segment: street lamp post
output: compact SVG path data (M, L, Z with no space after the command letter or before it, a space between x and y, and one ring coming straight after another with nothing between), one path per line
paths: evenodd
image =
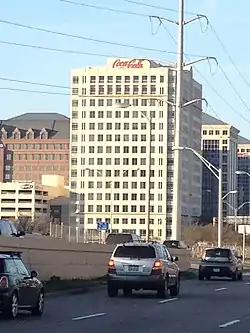
M234 212L234 223L235 231L237 231L237 219L238 211L245 206L245 205L250 204L250 201L248 201L241 204L241 205L236 208L235 208L231 205L229 203L225 202L224 203L230 207Z
M202 162L218 180L218 230L218 247L221 247L222 241L222 221L223 223L222 216L222 206L223 202L222 191L222 170L221 168L217 168L207 160L200 154L195 150L193 149L194 148L177 146L178 147L173 147L173 150L188 150L190 151L202 161ZM228 192L226 196L229 194Z

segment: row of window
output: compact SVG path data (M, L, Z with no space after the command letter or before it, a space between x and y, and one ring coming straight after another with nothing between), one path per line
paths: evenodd
M139 76L138 75L130 76L127 75L123 76L119 75L115 76L108 75L108 76L101 75L103 76L82 76L81 81L79 76L73 76L72 78L72 82L73 84L77 84L81 83L84 84L88 83L88 82L93 84L100 83L131 83L149 83L147 82L154 83L164 83L164 79L165 79L164 75L157 75L159 76L153 75L149 76L145 75ZM175 72L172 71L172 75L168 78L169 82L174 82L175 80L174 75L175 77Z
M97 199L95 200L104 200L109 201L113 200L117 201L119 200L126 201L130 200L135 201L137 200L144 201L146 200L146 194L144 193L115 193L111 195L111 193L95 193L97 194L92 193L88 193L87 198L90 201ZM155 201L153 200L157 199L157 201L163 201L163 194L161 193L155 194L151 193L150 196L150 200ZM167 196L167 200L171 201L173 199L173 195L168 194Z
M228 135L228 130L203 130L203 135Z
M95 98L88 99L90 98L81 98L81 106L84 107L90 106L91 107L96 107L94 106L102 107L106 107L104 106L110 107L114 106L115 108L118 104L123 103L127 105L131 105L136 107L141 106L160 107L164 106L164 105L168 107L168 109L173 109L174 107L169 105L164 102L164 100L160 100L156 98L152 99L144 98L146 99L140 98L141 99L136 98L130 99L123 99L123 102L122 101L122 99L113 99L109 98L107 99L99 98L93 99ZM78 102L74 102L74 105L78 105L77 106L73 106L73 102L72 101L72 106L75 107L80 107L80 103ZM174 98L168 98L169 101L174 102Z
M13 131L11 135L8 135L8 132L3 128L1 129L1 133L0 135L2 140L11 138L14 139L38 139L48 139L49 137L49 133L45 130L43 130L38 133L33 131L34 130L29 130L25 133L22 132L24 131L19 131L18 129Z
M72 177L76 177L81 175L81 177L85 177L86 176L86 172L88 172L88 177L105 177L105 178L114 176L115 177L119 177L123 176L124 177L128 177L130 174L133 178L134 177L138 176L138 172L140 172L140 176L143 177L145 176L143 175L147 175L147 170L135 169L137 170L101 170L87 169L89 170L84 169L80 170L76 169L72 169L71 171L71 175ZM163 170L151 170L150 172L150 176L153 177L157 176L158 177L163 177ZM169 177L173 175L173 171L169 171L169 169L167 174Z
M112 233L132 233L136 234L139 233L140 237L145 238L146 236L146 229L141 229L136 231L135 229L116 229L112 228ZM161 229L155 230L150 229L149 232L149 236L153 238L154 237L162 237L162 233L163 234ZM94 236L92 236L96 231L96 229L87 229L86 231L88 232L90 239ZM167 236L170 237L171 235L171 230L167 230ZM88 219L88 224L94 224L94 221L93 223L91 218L89 221ZM116 225L119 224L121 223L116 223Z
M109 131L114 129L117 130L147 130L148 126L148 123L144 122L139 124L138 122L130 124L131 123L114 123L116 124L110 123L105 123L107 124L101 123L93 123L91 122L86 125L86 123L82 123L82 129L86 131L86 127L88 127L88 130L105 130L110 130ZM151 129L154 130L163 130L164 128L164 123L161 123L163 122L157 124L152 122L151 125ZM172 129L175 126L171 126Z
M88 190L89 189L100 188L98 189L105 188L112 188L110 187L117 189L130 189L128 188L135 189L146 189L146 182L130 182L132 183L126 182L119 182L115 181L113 184L110 182L105 182L105 184L101 182L96 182L101 184L97 185L100 187L95 187L95 182L93 181L89 181L87 185ZM157 186L155 182L150 182L150 188L153 189L157 188L160 190L164 189L163 188L163 183L159 181ZM71 182L71 189L76 189L77 187L77 182L73 180ZM85 182L81 180L81 188L85 188ZM171 184L169 181L168 186L169 189L173 188L172 182Z
M61 154L42 154L44 153L38 154L16 154L15 152L14 156L14 160L20 160L18 161L27 160L42 160L47 161L45 160L58 161L68 161L69 157L69 155Z
M138 153L143 154L147 153L147 147L145 146L131 146L133 147L125 146L114 146L116 147L112 147L114 153L121 153L125 154L134 153ZM101 146L91 146L87 147L83 146L81 148L81 154L85 154L86 149L89 154L97 153L99 154L104 153L105 147ZM156 146L151 146L151 153L153 154L158 152L159 154L163 154L164 150L163 146L154 147ZM78 151L78 147L76 146L72 146L71 148L71 152L73 153L77 153ZM173 147L168 147L168 149L169 153L173 153L172 148Z
M118 205L114 205L112 208L112 212L117 213L121 212L124 213L129 213L129 212L133 213L137 213L137 212L141 213L145 213L147 211L145 205L138 205L140 206L134 205L129 206L127 205L121 205L123 206ZM90 213L95 213L93 212L100 213L104 212L106 213L110 213L111 211L111 206L109 205L104 205L106 206L100 205L95 205L97 206L92 205L88 205L87 208L87 212ZM155 213L163 213L163 206L159 205L157 206L150 206L150 212ZM171 213L172 211L172 207L171 205L167 205L167 213Z
M105 158L107 159L102 158L98 158L94 159L95 158L89 158L88 160L88 165L85 158L81 158L81 165L87 165L91 166L98 165L96 166L105 165L109 165L107 166L114 165L130 165L129 160L128 158L122 158L124 159L118 158L114 158L113 160L110 158ZM138 165L142 166L147 165L147 159L145 158L132 158L131 163L133 165ZM151 158L151 166L158 165L163 165L164 160L163 158L159 158L157 162L155 158ZM167 158L167 165L169 166L173 166L174 164L173 155L172 155ZM71 165L74 165L73 166L78 164L76 158L72 158L71 161Z
M32 150L68 150L69 148L69 144L55 144L51 143L47 144L41 144L35 143L37 144L32 144L28 143L28 144L23 143L19 143L11 144L7 143L6 146L8 150L27 150L25 149Z

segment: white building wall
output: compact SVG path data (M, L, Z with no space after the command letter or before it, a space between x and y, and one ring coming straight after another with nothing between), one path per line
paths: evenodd
M111 229L118 231L132 230L143 237L146 235L147 221L148 157L149 149L149 124L141 112L148 118L151 114L153 127L152 131L151 218L150 230L151 237L165 239L170 235L167 231L171 225L173 189L173 155L172 148L174 140L174 107L162 101L175 101L175 69L161 66L150 60L134 61L135 69L123 62L120 67L116 67L117 59L109 59L107 65L102 67L90 67L72 70L71 77L72 86L71 105L71 179L70 186L71 192L84 194L84 213L80 222L85 224L85 229L94 231L98 221L105 220L111 223ZM201 172L200 165L193 156L185 154L183 158L182 207L183 214L193 216L197 219L200 213L200 183ZM200 147L200 140L201 112L191 105L182 112L183 145L187 143L192 147ZM201 96L201 86L193 80L191 70L185 74L185 91L184 96L189 100ZM116 101L132 105L124 109L118 108ZM73 213L72 221L76 220ZM155 99L161 100L159 104Z

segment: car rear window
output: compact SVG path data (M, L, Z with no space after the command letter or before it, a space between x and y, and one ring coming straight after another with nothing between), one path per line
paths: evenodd
M121 243L132 242L133 240L132 235L128 234L127 235L125 234L112 234L108 235L108 236L106 240L106 244L117 244Z
M125 258L131 258L148 259L155 258L156 256L155 249L151 246L119 246L116 250L114 254L114 257Z
M206 257L215 258L229 258L231 255L231 251L228 249L208 249L210 250L206 250Z
M2 258L0 258L0 274L4 273L4 259Z

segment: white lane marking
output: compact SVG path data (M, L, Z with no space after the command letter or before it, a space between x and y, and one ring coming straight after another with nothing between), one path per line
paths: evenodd
M169 298L171 299L162 300L157 303L161 304L174 301L179 299L177 298Z
M229 326L233 325L240 322L240 320L236 319L238 320L234 320L218 326L221 328L225 328Z
M247 282L246 285L250 285L250 282Z
M219 288L214 290L216 291L214 292L218 292L227 290L227 288Z
M95 313L97 314L93 314L79 317L72 318L73 321L83 320L97 317L104 316L107 314L105 313Z

